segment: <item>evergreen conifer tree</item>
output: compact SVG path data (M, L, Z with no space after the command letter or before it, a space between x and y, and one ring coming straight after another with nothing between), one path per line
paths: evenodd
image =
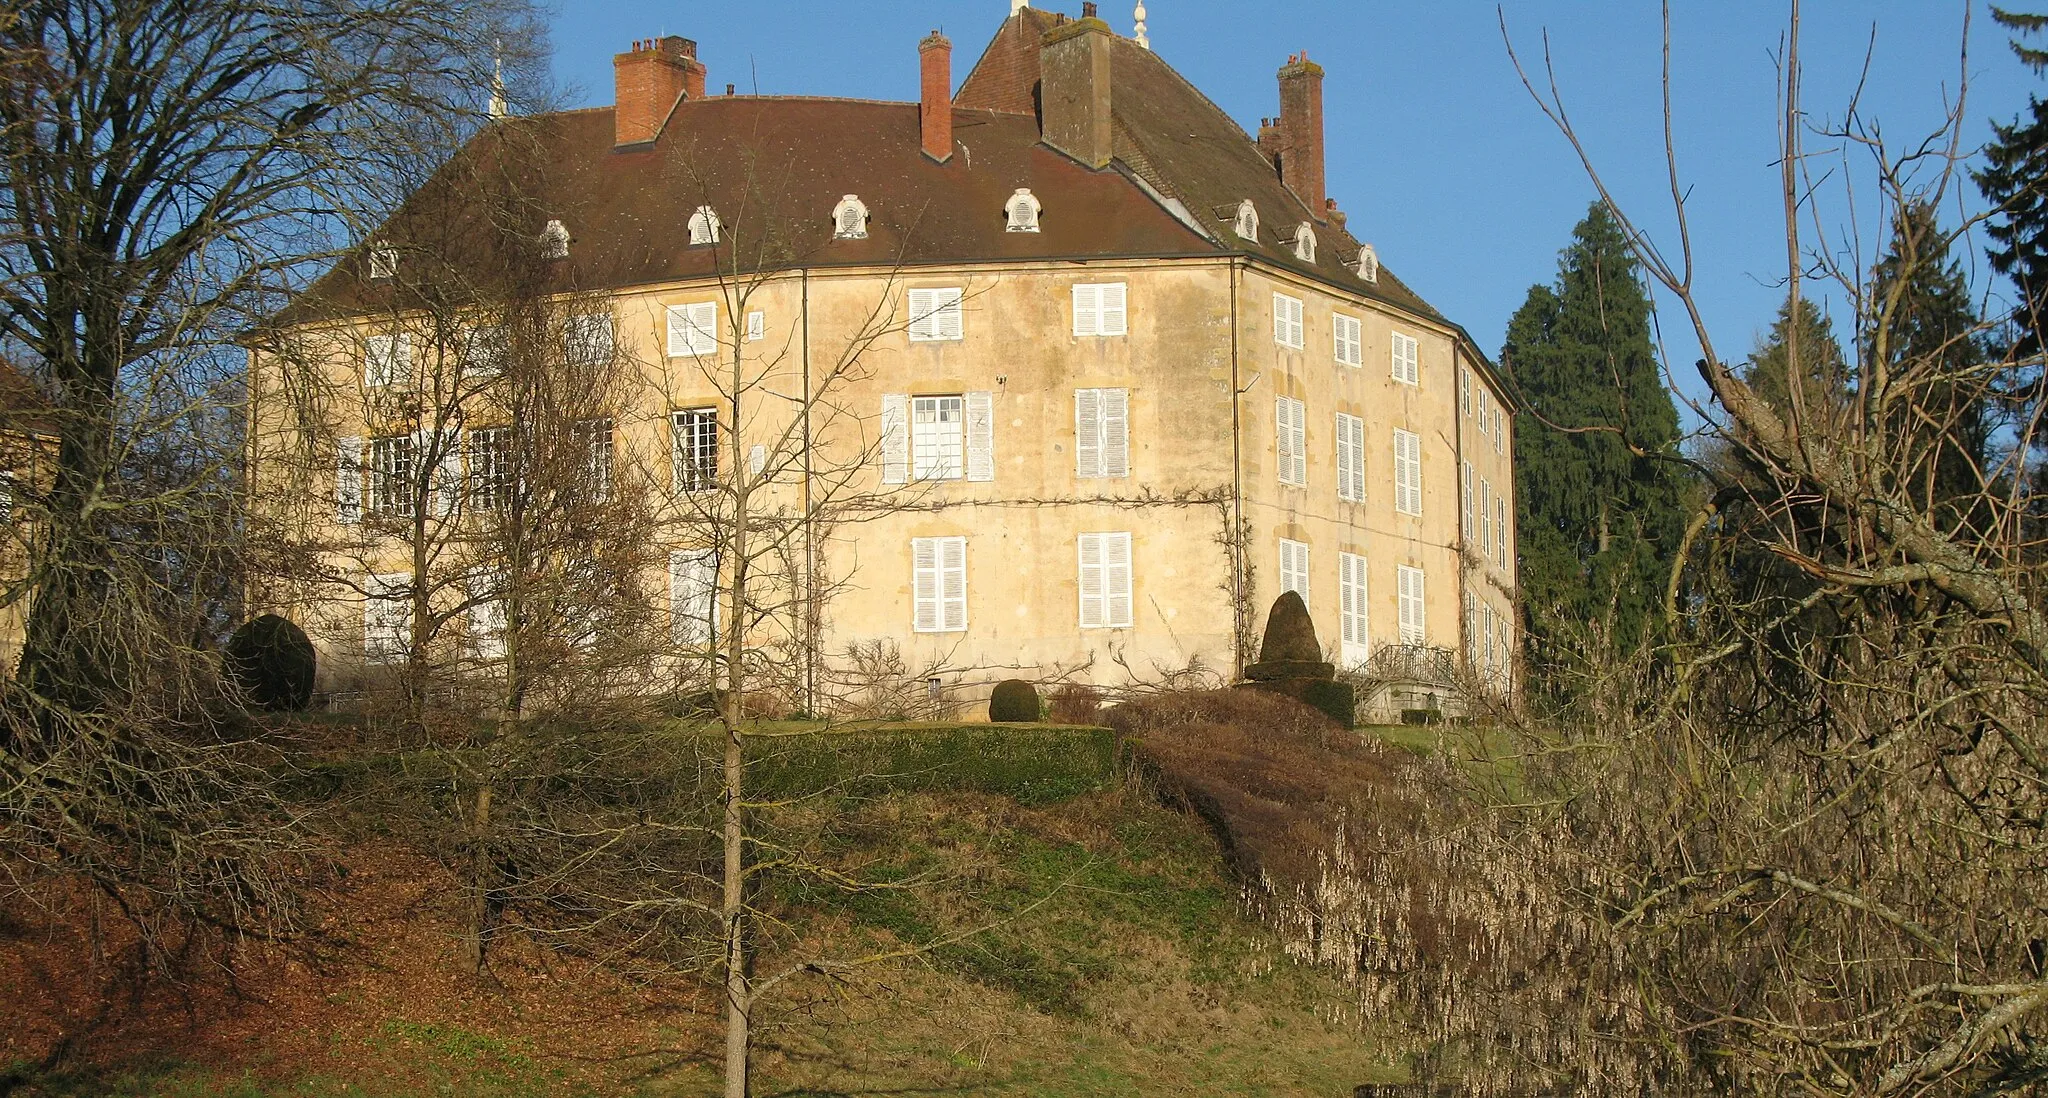
M1981 472L1989 443L1990 423L1981 386L1971 379L1984 354L1979 339L1980 324L1961 265L1949 255L1950 237L1941 231L1932 204L1920 202L1906 205L1896 219L1893 239L1873 273L1870 296L1874 316L1865 337L1867 357L1884 363L1898 402L1909 410L1893 414L1888 428L1895 445L1905 449L1896 465L1910 483L1907 489L1929 509L1982 491Z
M1682 533L1684 481L1673 462L1678 438L1678 415L1659 372L1651 341L1650 301L1620 227L1604 204L1594 203L1562 254L1554 286L1534 286L1509 325L1502 358L1519 392L1536 414L1523 418L1515 440L1522 587L1529 620L1532 686L1555 691L1557 646L1575 644L1572 625L1603 618L1617 639L1631 643L1653 627L1671 561Z
M2001 213L1985 227L1992 244L1987 253L1994 270L2011 278L2020 294L2013 316L2019 332L2015 350L2023 355L2040 353L2048 344L2048 103L2030 95L2027 109L2009 125L1993 125L1994 139L1984 150L1985 168L1972 173L1986 199ZM2048 49L2032 48L2023 40L2048 28L2048 16L1992 8L1995 20L2017 33L2010 44L2020 59L2037 73L2048 71Z

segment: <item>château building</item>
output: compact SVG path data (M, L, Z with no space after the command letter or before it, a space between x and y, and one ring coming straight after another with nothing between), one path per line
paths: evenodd
M1467 334L1405 284L1326 194L1322 68L1302 54L1278 69L1279 113L1249 134L1137 37L1119 36L1092 9L1076 19L1018 4L954 91L951 42L934 32L901 56L908 102L713 93L693 42L676 36L637 42L615 58L615 106L494 119L360 251L320 280L284 320L294 342L321 347L324 377L362 402L299 400L276 353L254 352L250 459L257 496L310 501L303 520L329 529L328 566L363 572L353 584L280 586L263 597L309 627L331 689L404 648L409 555L377 516L416 501L399 483L429 465L452 525L504 476L487 393L461 418L431 425L374 411L378 394L421 384L447 335L410 333L392 287L449 263L417 255L463 234L471 198L541 250L567 312L562 334L572 356L617 355L633 375L587 436L604 486L636 469L656 491L680 499L728 477L757 477L803 516L828 466L865 501L858 519L835 522L806 564L815 659L829 665L856 644L891 643L907 669L967 698L1012 674L1112 682L1200 665L1227 675L1253 658L1266 610L1283 590L1301 593L1335 662L1433 649L1503 690L1515 658L1514 402ZM653 524L676 638L708 638L720 561L688 521ZM448 622L483 652L500 613L480 598ZM847 361L825 418L793 413L821 377ZM760 364L760 385L736 398L721 380L733 356ZM292 448L319 452L311 475L285 473Z

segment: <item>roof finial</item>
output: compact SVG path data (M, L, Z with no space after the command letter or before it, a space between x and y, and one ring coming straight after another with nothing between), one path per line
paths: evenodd
M1029 6L1027 0L1011 0L1011 15L1014 16L1023 9Z
M1149 40L1147 34L1147 11L1143 0L1138 0L1134 13L1135 24L1134 29L1134 41L1141 48L1149 50Z
M489 101L488 112L491 119L502 119L508 114L508 108L502 71L501 39L494 39L494 72L492 86L492 94Z

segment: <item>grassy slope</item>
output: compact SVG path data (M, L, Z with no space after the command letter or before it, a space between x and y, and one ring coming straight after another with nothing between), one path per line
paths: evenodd
M1286 961L1271 935L1242 918L1213 841L1194 821L1118 789L1032 807L992 793L899 792L839 805L846 860L947 875L946 887L851 896L793 891L776 898L805 936L843 957L1012 918L980 936L861 970L842 985L811 978L789 984L767 1005L756 1094L957 1093L1045 1096L1128 1094L1347 1094L1356 1083L1399 1078L1400 1040L1354 1017L1346 989L1322 973ZM698 988L629 983L603 968L529 949L509 949L490 985L462 976L455 959L453 898L437 868L403 851L350 850L356 866L331 908L349 945L316 971L282 958L243 975L257 1002L194 1001L137 1012L142 1021L99 1042L101 1064L27 1082L25 1094L308 1095L703 1094L713 1089L716 1012Z

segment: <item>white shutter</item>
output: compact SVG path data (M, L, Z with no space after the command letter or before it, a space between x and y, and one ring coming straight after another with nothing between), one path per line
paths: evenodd
M1363 556L1340 551L1340 612L1341 658L1346 665L1354 666L1364 663L1369 655L1367 563Z
M1103 589L1105 624L1113 628L1129 628L1133 623L1131 534L1125 532L1101 535L1103 555Z
M904 394L885 394L882 401L880 446L883 469L882 480L884 484L903 484L909 480L909 463L908 397Z
M955 288L939 289L910 289L907 294L909 319L908 330L909 339L913 341L948 341L961 339L963 329L961 311L962 290Z
M746 337L748 341L759 341L765 339L765 313L761 311L751 311L747 314Z
M1399 619L1401 644L1413 646L1425 644L1426 639L1426 627L1425 576L1421 569L1401 565L1398 571Z
M938 538L912 538L913 576L914 632L935 632L941 629L939 562Z
M1472 374L1468 368L1460 371L1460 397L1461 409L1465 415L1471 415L1473 410L1472 395Z
M1104 475L1101 403L1102 390L1078 388L1075 392L1076 458L1076 477L1082 479L1096 478Z
M1305 406L1303 402L1282 397L1276 399L1276 442L1278 479L1283 483L1298 486L1306 484L1305 427Z
M1106 336L1120 336L1127 334L1126 283L1110 283L1099 286L1099 334Z
M467 640L469 648L476 658L484 660L501 660L506 654L506 610L503 594L506 584L505 574L492 569L469 575L466 585L471 602L468 612Z
M335 501L337 522L346 525L359 524L362 519L362 470L363 438L355 436L337 439L336 490Z
M1280 539L1280 578L1282 590L1298 593L1305 605L1309 602L1309 547L1305 544L1286 539Z
M1404 514L1420 516L1422 503L1419 436L1411 432L1397 429L1394 433L1396 484L1396 510Z
M1338 480L1338 495L1341 501L1359 502L1364 499L1363 419L1339 412L1336 417Z
M1078 578L1080 627L1084 629L1105 627L1103 541L1105 534L1082 534L1079 538L1079 573Z
M461 429L445 428L438 432L439 452L431 480L431 487L434 494L434 510L437 515L445 517L453 514L459 509L463 482L463 450Z
M365 584L364 631L364 649L366 657L372 661L385 662L402 659L410 647L412 626L412 572L371 574Z
M965 537L913 538L915 629L921 632L945 631L954 632L965 630L967 623L967 582L965 560Z
M714 638L718 577L717 558L712 550L676 550L669 553L671 634L675 644L687 647L700 647L710 644Z
M927 341L935 339L934 304L934 291L923 289L910 289L907 296L908 322L908 336L911 341Z
M1120 388L1100 390L1102 462L1100 475L1110 478L1124 478L1129 476L1129 456L1127 390Z
M1461 462L1460 476L1462 505L1461 518L1461 534L1468 540L1473 537L1474 519L1473 469L1470 462Z
M767 458L766 446L759 444L755 444L750 448L748 463L749 475L757 478L761 476L765 469Z
M1508 568L1507 517L1506 497L1496 495L1495 500L1496 519L1494 524L1495 536L1495 555L1497 564L1504 570Z
M992 394L988 391L969 391L965 395L966 479L970 481L989 482L995 479L995 457L993 451L993 423Z
M963 338L962 290L957 289L935 291L938 308L935 318L934 339L958 341Z
M1482 556L1490 556L1493 543L1492 491L1490 481L1482 478L1480 486L1479 539Z
M1073 334L1077 337L1101 335L1101 292L1104 287L1097 284L1077 284L1072 287Z

